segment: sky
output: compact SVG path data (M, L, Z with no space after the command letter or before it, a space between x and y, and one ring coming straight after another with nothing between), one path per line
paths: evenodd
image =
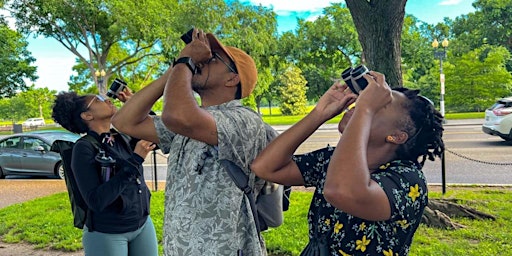
M29 43L28 49L36 60L34 64L37 68L37 74L40 78L34 82L37 88L47 87L51 90L62 91L67 91L69 78L73 74L72 67L75 63L75 56L54 39L38 38L27 37ZM272 8L277 14L278 29L280 32L294 30L297 24L296 19L300 18L308 20L313 20L321 14L323 8L329 6L331 2L338 2L340 1L326 0L244 0L255 4L260 4L264 6ZM454 18L474 11L472 4L473 0L408 0L406 4L406 13L411 14L420 20L432 24L436 24L443 21L444 17Z

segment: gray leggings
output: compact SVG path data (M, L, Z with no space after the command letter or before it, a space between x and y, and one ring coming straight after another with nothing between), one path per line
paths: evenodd
M149 215L146 222L141 228L131 232L116 234L108 234L95 231L90 233L88 229L85 225L83 231L83 236L82 240L84 251L86 256L136 256L158 256L158 247L155 228Z

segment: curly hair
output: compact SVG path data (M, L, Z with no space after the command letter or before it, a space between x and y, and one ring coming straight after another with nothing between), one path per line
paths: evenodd
M395 90L403 93L409 100L403 106L409 113L410 121L405 123L406 131L409 136L408 140L398 148L396 153L399 158L418 161L421 157L420 164L423 166L427 158L432 161L434 161L435 157L441 157L445 148L444 143L442 138L444 129L443 126L443 117L434 107L431 101L423 96L419 95L420 90L413 90L406 88L396 88Z
M86 105L86 100L88 96L80 96L75 92L60 92L57 96L52 107L52 119L57 123L67 130L71 132L79 134L86 133L89 129L89 128L80 115L87 110Z

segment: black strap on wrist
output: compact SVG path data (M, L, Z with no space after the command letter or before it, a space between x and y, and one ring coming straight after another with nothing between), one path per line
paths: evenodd
M197 72L197 68L195 64L193 63L192 58L188 57L181 57L173 62L173 66L174 66L181 63L186 65L189 68L193 75L195 75Z

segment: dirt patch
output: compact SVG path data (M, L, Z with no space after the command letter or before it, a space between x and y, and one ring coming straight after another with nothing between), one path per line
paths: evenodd
M45 250L36 248L32 245L25 243L15 243L13 244L9 243L5 243L0 241L0 256L19 256L23 255L38 256L79 256L84 255L83 251L71 252L66 252L54 250Z

